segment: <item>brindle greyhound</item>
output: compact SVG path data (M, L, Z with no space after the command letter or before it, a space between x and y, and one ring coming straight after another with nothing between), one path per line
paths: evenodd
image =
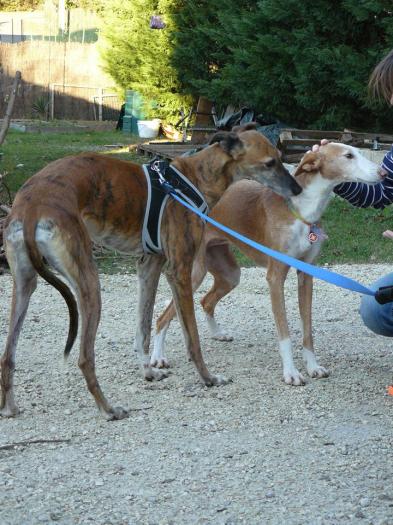
M147 183L143 169L140 165L90 153L60 159L51 163L28 180L17 194L4 233L6 252L14 282L9 332L5 350L1 362L1 393L0 415L13 416L19 412L14 400L13 383L16 347L31 295L36 287L37 273L60 292L68 305L70 322L65 354L69 353L77 335L78 325L78 309L82 319L79 365L98 407L107 419L120 419L127 416L127 411L120 407L112 407L106 399L97 381L95 367L94 345L101 307L99 279L92 255L92 239L116 250L141 256L138 265L138 313L136 346L140 354L145 380L162 379L163 372L150 366L149 349L152 316L157 286L162 268L166 261L165 273L170 285L182 325L188 352L205 384L209 386L227 383L224 377L212 375L208 370L202 357L195 317L191 281L192 263L202 238L205 223L173 199L168 202L162 219L161 236L163 255L147 255L142 252L141 234L147 198ZM173 163L204 195L209 206L213 206L231 183L241 179L253 179L286 196L300 193L301 188L282 165L276 150L263 136L254 130L247 130L239 133L218 133L207 148L189 157L179 157ZM56 276L52 269L56 270L62 278Z

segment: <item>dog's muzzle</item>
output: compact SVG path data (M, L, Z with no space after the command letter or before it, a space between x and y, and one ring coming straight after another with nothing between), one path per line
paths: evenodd
M300 194L302 192L302 188L291 175L287 172L289 177L291 178L290 187L290 189L295 196Z

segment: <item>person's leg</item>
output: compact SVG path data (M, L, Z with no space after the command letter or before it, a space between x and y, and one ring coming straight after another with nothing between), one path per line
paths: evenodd
M377 302L373 296L365 296L362 297L360 308L360 313L363 321L367 328L368 328L376 334L388 337L393 337L393 303L389 303L381 305ZM374 282L370 287L371 289L376 290L381 287L393 285L393 273L391 273Z

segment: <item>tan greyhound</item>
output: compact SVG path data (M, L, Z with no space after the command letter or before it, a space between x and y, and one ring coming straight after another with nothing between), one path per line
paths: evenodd
M210 216L217 221L266 246L307 262L313 262L319 252L324 235L317 223L328 203L335 185L345 181L362 181L368 183L377 183L385 175L378 171L378 166L365 158L353 147L336 143L331 143L320 147L319 152L310 152L304 156L294 176L304 190L300 194L286 199L250 181L241 181L231 186L212 210ZM231 336L226 335L215 321L214 314L217 303L239 283L240 269L230 249L231 242L259 265L266 267L272 308L279 339L279 351L282 359L284 382L291 385L303 385L305 380L294 364L286 314L284 295L284 284L290 267L263 254L209 225L206 229L193 269L193 290L197 289L208 271L214 276L213 286L201 301L208 323L212 337L221 340L232 340ZM311 322L313 277L298 271L298 289L299 307L303 331L303 356L308 374L312 377L320 378L328 375L327 370L318 364L314 353ZM171 303L157 321L157 330L151 364L160 367L169 367L168 362L164 354L164 341L168 326L175 313Z

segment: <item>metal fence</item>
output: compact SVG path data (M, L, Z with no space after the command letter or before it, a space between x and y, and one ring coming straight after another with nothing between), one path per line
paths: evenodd
M51 119L56 119L77 118L81 120L117 120L121 107L122 103L118 96L107 88L102 88L91 86L87 86L67 84L51 84L50 89L49 114Z

